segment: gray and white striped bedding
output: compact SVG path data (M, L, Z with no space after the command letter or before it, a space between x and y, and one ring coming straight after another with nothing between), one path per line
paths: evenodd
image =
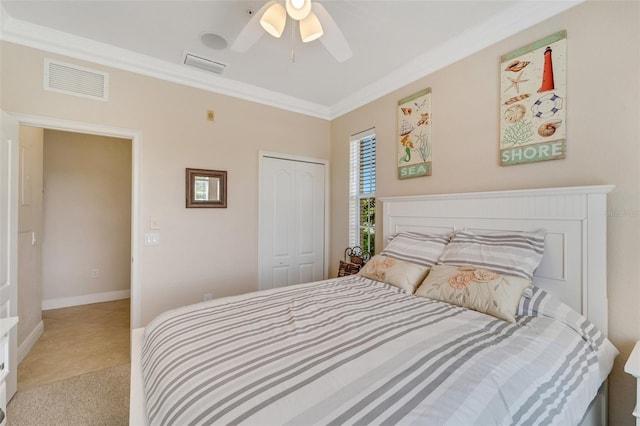
M407 294L395 288L357 276L340 278L216 300L166 312L147 325L142 356L142 371L150 425L252 424L257 425L287 425L396 424L441 425L577 424L611 368L617 351L606 338L585 319L539 289L522 299L515 324L459 307Z

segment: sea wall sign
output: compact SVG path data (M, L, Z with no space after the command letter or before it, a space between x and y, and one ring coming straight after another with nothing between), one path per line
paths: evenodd
M431 112L431 88L428 88L398 101L398 138L397 155L398 175L399 179L404 179L432 175Z
M503 166L566 158L566 31L562 31L502 56L501 61L500 129L500 164Z

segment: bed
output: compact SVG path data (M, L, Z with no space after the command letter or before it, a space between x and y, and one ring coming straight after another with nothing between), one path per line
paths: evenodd
M391 241L378 257L369 261L369 273L220 299L169 311L156 318L144 329L133 330L130 417L131 425L164 424L573 424L589 425L606 424L606 380L617 352L607 339L606 254L606 197L611 185L409 197L382 198L383 241ZM468 235L505 239L505 235L528 235L543 229L539 264L534 265L533 288L521 283L527 276L516 277L456 263L453 243ZM379 282L377 264L392 254L399 235L453 235L443 254L414 292L388 282L389 273ZM506 304L515 307L515 314L490 311L491 315L431 297L428 291L439 288L438 273L477 280L487 289L498 289L496 277L509 277L510 289L522 284L520 292ZM404 266L402 278L423 270L396 259L393 267Z

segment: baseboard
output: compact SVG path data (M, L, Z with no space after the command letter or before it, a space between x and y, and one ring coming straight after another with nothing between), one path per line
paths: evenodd
M30 351L42 334L44 330L44 324L42 319L26 338L23 342L18 348L18 364L20 364Z
M90 294L86 295L62 298L48 299L42 301L42 310L56 309L60 308L105 302L130 298L130 290L119 290L121 291L116 291Z

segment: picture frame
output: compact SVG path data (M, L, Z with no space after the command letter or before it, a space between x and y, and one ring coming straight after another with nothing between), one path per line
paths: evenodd
M506 166L543 161L562 159L566 157L567 128L566 119L567 52L566 31L560 31L502 56L500 64L500 135L499 148L500 166Z
M186 168L186 208L227 208L227 171L200 169Z
M432 172L431 112L431 88L427 88L398 101L397 118L398 129L397 134L398 139L397 146L397 159L398 179L404 179L425 176L431 176Z

